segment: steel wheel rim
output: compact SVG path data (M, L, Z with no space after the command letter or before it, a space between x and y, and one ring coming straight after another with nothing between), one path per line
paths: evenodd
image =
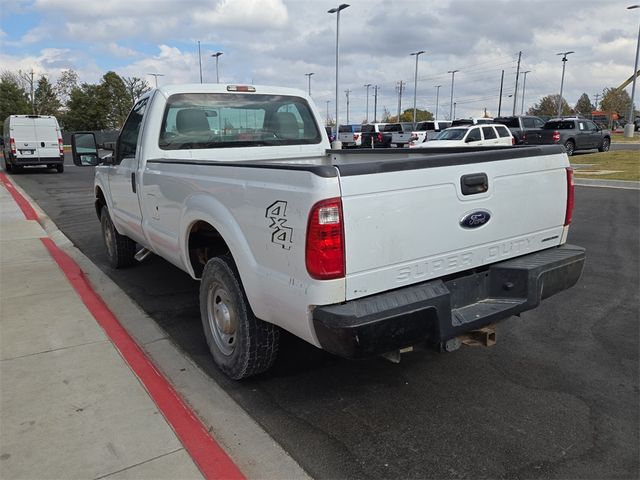
M217 286L209 289L207 297L207 317L209 326L214 340L221 353L226 356L230 356L235 351L237 320L236 313L229 294L223 287Z
M609 150L610 142L608 140L604 140L603 145L603 149L604 151L608 151Z

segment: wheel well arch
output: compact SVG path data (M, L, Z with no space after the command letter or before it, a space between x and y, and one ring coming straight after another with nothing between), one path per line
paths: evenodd
M94 202L96 213L99 220L101 216L102 207L106 205L107 205L107 203L103 192L101 188L96 186L95 191L95 198L96 196L95 203Z
M203 220L197 220L191 224L187 234L187 238L188 258L195 277L200 278L208 260L214 257L218 257L228 253L231 255L230 249L226 242L218 230L209 223Z

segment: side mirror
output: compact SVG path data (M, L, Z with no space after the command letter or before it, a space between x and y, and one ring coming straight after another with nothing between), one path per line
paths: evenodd
M97 146L94 133L90 132L79 132L72 135L71 140L72 153L73 163L77 166L97 166L100 162Z

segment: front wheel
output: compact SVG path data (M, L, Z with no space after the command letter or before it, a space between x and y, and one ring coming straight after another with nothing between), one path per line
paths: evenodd
M135 264L136 243L129 238L118 233L111 219L106 205L102 207L100 219L103 237L107 251L107 255L110 265L116 269L127 267Z
M609 151L610 147L610 139L608 138L604 138L598 149L601 152L605 152Z
M230 255L210 259L205 266L202 276L199 295L201 319L207 343L216 364L226 375L235 380L239 380L268 370L273 364L277 356L279 343L279 328L255 317L249 304L233 260Z
M572 140L568 140L564 145L568 156L572 156L575 150L575 144Z

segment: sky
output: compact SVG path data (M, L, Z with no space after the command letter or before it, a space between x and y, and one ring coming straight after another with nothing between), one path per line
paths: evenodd
M402 110L413 107L414 91L418 108L426 109L447 120L452 110L451 94L452 70L456 70L453 92L457 118L498 114L502 70L504 74L501 114L513 113L518 56L521 51L520 72L529 71L526 76L524 111L546 95L559 93L563 66L558 52L573 51L566 63L563 96L573 107L582 93L587 93L593 104L604 88L619 86L633 71L640 20L640 9L626 10L638 0L354 0L340 13L339 123L347 123L347 93L349 89L349 123L360 123L367 115L367 83L369 87L369 120L374 118L374 85L378 85L377 118L381 118L384 107L396 115L398 107L398 84L403 81ZM74 69L81 82L96 83L110 69L122 76L143 78L153 86L156 72L158 84L200 82L200 63L204 83L216 81L215 59L210 54L219 52L220 83L286 86L306 90L311 72L311 96L324 116L335 117L335 75L336 15L326 12L340 3L319 0L4 0L0 8L0 71L34 71L36 76L46 75L53 83L64 69ZM520 74L515 110L518 115L522 110L523 78ZM426 52L418 57L417 86L414 90L416 57L409 54L422 50Z

